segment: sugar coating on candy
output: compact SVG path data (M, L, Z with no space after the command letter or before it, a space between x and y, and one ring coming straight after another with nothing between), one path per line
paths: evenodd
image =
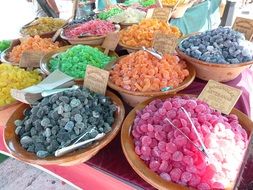
M29 37L23 41L22 40L21 44L14 47L13 47L12 51L8 54L8 57L9 61L17 63L19 63L19 62L24 51L28 51L29 50L42 52L46 53L51 51L54 50L59 49L59 42L51 42L53 41L49 38L41 38L40 36L36 35L33 37Z
M176 56L172 56L165 53L161 61L157 59L148 53L142 50L141 50L134 53L132 53L118 61L113 68L110 73L110 78L114 84L120 87L130 91L138 91L142 92L155 91L160 91L164 88L170 86L174 88L178 87L184 80L189 74L189 72L186 67L186 64ZM166 108L159 110L166 115Z
M217 189L224 189L230 185L235 180L241 164L248 140L248 136L246 132L239 123L237 116L233 115L221 115L221 113L211 108L205 103L199 100L185 96L186 97L178 97L168 98L164 100L155 100L151 102L143 109L137 112L132 129L132 133L134 140L136 153L143 159L150 169L160 175L163 179L200 190ZM184 112L179 108L184 107L189 114L197 129L207 149L209 157L208 158L194 146L177 130L164 120L167 118L185 133L195 144L200 145L196 135L193 131L190 122Z
M25 35L31 35L29 36L40 35L46 33L52 32L57 30L62 27L65 23L65 21L61 19L57 18L47 17L41 17L37 19L27 26L30 26L23 29L21 29L21 33Z
M84 45L77 45L71 48L70 48L65 52L59 54L55 57L51 58L49 62L49 67L50 71L53 71L58 69L67 74L73 77L78 78L82 78L84 77L87 65L91 65L100 68L104 68L108 63L114 59L115 59L115 57L111 57L106 55L102 52L99 49Z
M107 133L111 131L114 118L115 106L108 97L92 92L84 88L70 91L65 91L42 99L37 105L33 105L31 109L27 108L24 112L25 118L22 120L16 120L14 124L16 127L15 132L20 138L20 143L27 151L35 153L40 158L44 158L50 155L54 155L55 150L62 148L71 144L81 136L86 133L86 135L80 140L83 141L96 137L100 133ZM143 146L138 150L143 154L149 155L151 150L149 146ZM98 117L93 117L92 112L98 112ZM65 102L66 98L60 98L63 97L68 97L70 101ZM63 109L68 106L73 109Z
M101 36L106 35L111 32L114 32L115 30L115 26L112 22L101 20L92 20L81 24L69 27L65 29L64 30L64 35L68 38L76 38L83 35L94 36Z
M135 9L130 7L128 8L122 12L118 14L108 18L107 20L108 20L115 23L130 23L128 24L134 23L138 23L143 19L145 18L146 14L147 13L138 9Z
M240 33L229 28L225 27L220 27L213 30L207 31L197 35L192 36L186 39L180 44L179 49L188 55L200 60L213 63L226 64L236 64L245 62L253 60L253 44L250 42L245 40L245 37Z
M135 24L131 26L127 27L127 29L121 31L120 41L125 45L133 47L139 47L143 46L147 47L151 47L154 35L156 32L160 32L166 34L172 34L176 36L176 37L180 37L181 33L179 29L177 27L168 25L168 23L167 22L156 19L143 19L139 24Z
M15 101L12 97L10 93L11 89L23 89L36 84L40 82L42 78L37 71L27 71L16 66L13 66L9 64L5 64L4 63L0 64L0 77L1 75L0 82L0 106L3 106L11 103Z

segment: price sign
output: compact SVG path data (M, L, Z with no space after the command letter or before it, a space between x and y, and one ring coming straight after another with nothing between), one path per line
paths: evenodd
M242 92L242 91L236 88L211 80L209 80L209 81L201 93L198 98L201 100L205 101L207 103L213 108L220 111L225 114L229 114L239 98Z
M167 22L171 17L172 13L172 9L170 8L155 8L153 11L152 17L153 19L157 19L162 20Z
M175 49L177 45L177 40L179 39L175 36L171 34L156 33L154 36L153 43L152 45L154 49L161 53L171 54L175 52Z
M106 90L109 77L109 72L105 70L100 69L96 67L88 65L86 69L86 72L84 80L84 84L83 86L90 89L91 90L97 93L99 93L105 95Z
M109 53L109 50L114 51L116 48L118 44L120 37L120 36L119 32L111 32L113 33L109 33L106 37L102 45L103 49L104 47L105 49L104 53L107 54Z
M40 62L41 58L46 54L44 52L30 51L24 51L22 55L20 61L19 66L25 68L36 68L40 67Z
M237 17L234 23L233 28L235 30L240 32L244 34L246 39L250 41L252 40L253 36L253 20L239 17Z

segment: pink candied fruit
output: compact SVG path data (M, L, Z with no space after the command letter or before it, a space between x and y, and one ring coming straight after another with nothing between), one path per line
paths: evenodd
M141 116L141 119L146 120L150 117L150 113L147 112L145 113Z
M159 168L159 171L163 172L167 170L168 166L168 162L164 160L163 160Z
M170 153L174 153L177 149L177 147L174 143L170 142L171 143L167 143L166 146L166 151Z
M172 155L172 160L175 161L182 161L183 159L183 153L179 151L175 151Z
M175 168L170 171L170 176L173 181L178 182L180 180L182 172L179 168Z
M183 172L181 176L181 181L185 183L189 182L191 180L192 176L193 175L189 172Z
M149 124L147 125L147 129L149 132L153 132L154 128L153 125Z
M152 143L152 139L148 136L143 136L141 140L142 144L146 146L148 146Z
M168 152L162 152L161 155L161 159L164 160L169 160L171 158L171 154Z
M186 165L191 166L193 165L193 158L190 156L186 155L183 157L183 161Z
M197 102L194 100L188 100L186 104L190 109L194 109L197 105Z
M211 190L211 186L210 188L209 184L205 183L200 183L197 187L198 190Z
M170 101L168 101L168 100L164 102L163 107L165 109L168 111L172 109L172 105Z
M147 146L142 146L141 149L141 153L145 156L150 156L151 154L151 148Z
M205 103L194 98L184 98L176 97L166 99L165 101L159 100L152 101L146 108L138 112L134 122L132 133L135 144L135 153L143 159L150 169L166 180L175 182L179 184L201 190L218 189L223 189L230 183L235 180L236 174L240 166L240 160L245 151L248 140L248 133L240 126L237 116L226 116L211 108ZM197 146L200 146L198 139L185 113L179 108L183 106L187 111L191 119L196 127L208 150L211 160L210 160L194 146L190 143L188 139L166 121L166 117L185 133Z
M149 165L149 166L152 171L158 171L159 167L160 167L160 163L157 161L151 161Z
M177 136L174 141L174 144L179 147L182 147L186 145L188 141L189 140L185 139L187 138L181 135L179 136Z
M161 140L158 144L158 148L162 151L165 151L166 149L166 142L162 141Z

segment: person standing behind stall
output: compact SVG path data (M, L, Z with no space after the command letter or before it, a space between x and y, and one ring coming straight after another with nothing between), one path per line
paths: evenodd
M57 6L55 0L27 0L28 2L32 2L35 10L36 17L50 17L59 18L59 11Z
M109 8L118 3L117 2L116 0L97 0L95 2L96 8L98 11L105 10L103 9Z

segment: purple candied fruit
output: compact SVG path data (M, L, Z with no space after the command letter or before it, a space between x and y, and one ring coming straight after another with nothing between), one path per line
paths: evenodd
M165 172L164 172L160 174L160 177L167 181L171 181L171 178L169 174Z

